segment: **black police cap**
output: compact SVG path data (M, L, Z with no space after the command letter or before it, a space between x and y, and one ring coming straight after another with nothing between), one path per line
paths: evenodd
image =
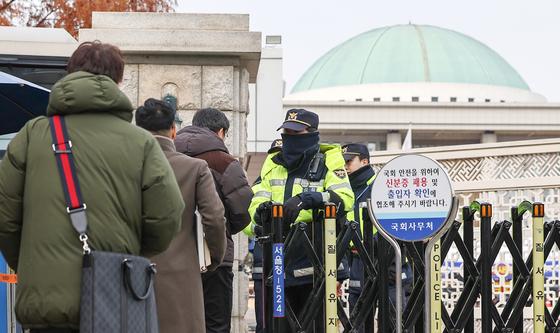
M346 162L352 160L355 156L360 156L360 159L369 159L369 150L367 146L363 144L353 143L342 146L342 151L344 158Z
M306 129L310 129L317 130L319 125L319 118L317 114L313 112L303 109L289 109L286 114L284 123L277 130L284 128L289 129L296 131L301 131Z
M283 143L282 139L277 139L273 141L270 148L267 152L269 154L273 153L274 152L280 151L282 148Z

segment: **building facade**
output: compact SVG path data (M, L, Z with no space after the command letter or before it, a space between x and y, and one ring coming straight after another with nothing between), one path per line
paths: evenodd
M247 115L247 150L250 152L266 152L270 147L271 142L279 137L279 133L275 130L283 120L282 105L282 100L284 93L283 68L283 51L280 44L274 45L266 44L262 50L259 71L256 82L249 85L249 103L251 112Z
M324 141L343 143L350 142L369 142L371 150L399 150L405 134L411 127L414 147L419 147L498 142L517 140L552 138L560 135L560 104L549 103L544 96L532 91L516 70L503 58L489 47L474 39L457 32L433 26L408 24L378 28L358 35L335 47L320 58L304 73L284 101L284 110L296 107L303 107L317 112L321 120L321 136Z

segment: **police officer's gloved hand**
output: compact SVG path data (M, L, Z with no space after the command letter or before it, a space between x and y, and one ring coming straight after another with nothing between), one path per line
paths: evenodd
M271 201L267 201L260 204L257 208L255 213L254 220L257 225L262 226L263 222L263 217L268 215L269 217L271 210L272 206L272 202Z
M260 225L254 225L253 228L253 232L257 238L263 236L263 227Z
M324 207L324 200L323 196L321 192L305 192L298 195L299 196L301 200L303 205L303 209L307 209L322 208Z
M284 225L287 225L287 229L293 223L295 222L301 210L304 209L302 199L298 196L294 196L286 201L283 205Z

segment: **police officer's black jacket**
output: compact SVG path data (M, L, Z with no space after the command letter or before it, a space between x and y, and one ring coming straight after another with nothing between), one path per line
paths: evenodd
M362 216L360 207L360 203L366 202L371 196L371 187L370 185L375 175L375 172L371 166L367 165L357 170L349 175L350 184L355 195L354 213L354 217L357 222L362 223Z

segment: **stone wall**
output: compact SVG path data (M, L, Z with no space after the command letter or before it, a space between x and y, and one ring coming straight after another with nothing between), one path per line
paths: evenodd
M249 74L247 70L226 63L222 66L146 64L133 64L127 63L121 88L130 99L136 107L151 97L160 99L169 93L177 98L177 108L185 126L190 125L194 114L200 108L212 107L223 111L230 121L230 131L226 139L226 144L231 153L239 158L244 158L246 151L246 118L249 111L248 102L248 90ZM185 63L192 59L184 57Z
M151 97L160 99L169 94L176 98L178 111L183 121L182 126L190 125L194 112L200 108L211 107L224 111L230 121L230 128L225 142L231 154L240 159L246 155L247 130L246 119L249 109L249 99L248 84L256 80L261 50L261 33L249 31L249 16L236 14L119 13L93 13L92 29L82 29L79 36L80 42L96 40L116 45L125 53L126 63L124 79L120 87L130 99L135 107ZM233 269L235 274L233 287L234 293L232 321L232 332L246 332L246 325L243 319L247 310L247 292L248 276L239 270L247 252L247 238L243 235L235 235L234 240L236 245Z

